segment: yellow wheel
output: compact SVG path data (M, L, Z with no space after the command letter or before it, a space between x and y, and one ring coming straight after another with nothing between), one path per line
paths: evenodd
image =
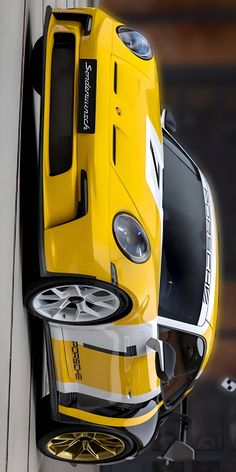
M99 426L73 425L62 425L60 429L52 431L39 439L38 446L42 453L56 460L65 461L72 463L102 463L106 462L111 463L125 458L134 453L134 444L130 437L118 430L105 428Z
M47 447L48 451L57 458L61 458L69 461L82 462L92 462L90 461L98 462L115 458L125 451L125 442L120 438L109 433L85 431L86 432L70 432L59 435L49 440Z
M98 425L79 422L76 424L60 423L55 421L51 418L50 401L49 395L41 399L37 413L37 439L38 447L43 454L53 459L78 464L78 463L95 464L116 462L135 454L137 449L133 440L125 431L117 428L109 428Z

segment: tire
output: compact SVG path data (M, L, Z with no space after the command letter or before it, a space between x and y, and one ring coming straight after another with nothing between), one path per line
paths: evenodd
M47 321L63 324L84 325L92 325L110 322L123 317L131 310L132 302L129 296L121 289L109 283L98 280L94 278L68 278L54 278L41 281L39 285L28 292L25 299L25 304L28 310L33 314Z
M30 66L31 78L32 85L35 91L40 95L42 94L43 71L43 37L40 37L35 44L33 50L32 50Z
M37 445L41 452L52 459L77 464L96 464L116 462L124 459L135 453L135 445L132 439L122 431L111 428L99 426L95 424L84 423L80 422L78 425L61 423L53 421L50 416L50 397L48 396L41 399L38 415L39 421L37 421ZM69 447L72 442L77 442Z

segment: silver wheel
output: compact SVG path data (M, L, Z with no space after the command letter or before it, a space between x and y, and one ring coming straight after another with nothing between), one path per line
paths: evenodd
M117 311L120 306L120 301L117 295L111 291L97 286L78 284L74 285L62 285L48 288L43 290L33 297L32 303L33 309L40 315L50 320L60 322L77 323L82 322L82 323L99 321L108 317Z

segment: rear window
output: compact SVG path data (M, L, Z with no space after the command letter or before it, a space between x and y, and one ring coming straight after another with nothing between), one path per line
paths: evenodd
M164 141L164 191L163 195L164 217L163 251L162 259L160 301L159 314L165 317L197 325L201 309L205 276L206 254L206 239L205 206L202 184L198 171L188 158L166 135Z

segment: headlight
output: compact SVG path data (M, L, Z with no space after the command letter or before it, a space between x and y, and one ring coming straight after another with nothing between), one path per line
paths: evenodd
M120 26L117 30L118 35L124 44L136 55L143 59L147 60L152 58L152 51L150 45L148 41L143 35L138 32L133 30L130 28L124 26Z
M136 263L141 263L146 262L150 255L150 246L148 238L143 228L135 218L128 214L124 213L120 213L114 218L113 223L113 230L116 241L119 248L124 253L127 258Z

